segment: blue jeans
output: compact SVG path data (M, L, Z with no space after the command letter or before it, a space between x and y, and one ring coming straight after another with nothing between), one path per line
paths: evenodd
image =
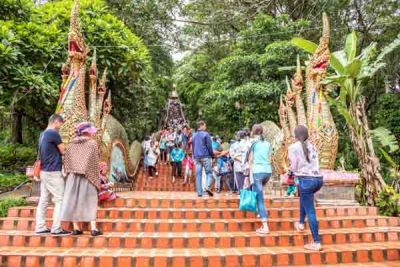
M271 176L271 173L253 173L254 183L252 187L252 190L257 193L257 204L258 212L262 221L265 222L267 219L267 212L265 208L264 201L264 187L269 180Z
M213 173L212 166L212 158L194 158L196 173L196 190L198 195L200 196L203 194L202 181L202 172L203 168L205 169L206 177L206 189L210 189L212 182L213 178L212 171Z
M320 239L318 227L318 223L315 210L314 201L314 195L323 185L323 181L322 177L304 177L299 177L300 208L300 223L303 224L306 216L308 217L308 221L314 242L320 243Z

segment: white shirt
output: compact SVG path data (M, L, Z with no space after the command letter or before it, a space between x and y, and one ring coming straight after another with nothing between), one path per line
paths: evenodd
M309 152L309 156L310 162L308 162L304 154L302 145L300 141L299 141L289 146L288 153L290 165L290 170L297 176L314 176L312 177L320 176L320 171L319 164L318 153L314 145L307 141L305 141Z

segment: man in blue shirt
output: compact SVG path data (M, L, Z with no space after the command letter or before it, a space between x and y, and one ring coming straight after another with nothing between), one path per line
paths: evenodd
M206 176L206 188L203 189L208 193L209 196L214 196L210 189L212 182L212 165L213 151L211 138L209 134L206 130L207 127L205 121L199 121L197 124L197 131L194 135L192 139L192 151L195 164L196 172L196 189L198 197L202 197L203 193L202 182L202 173L204 167Z
M40 175L41 187L40 197L36 213L36 227L35 232L38 234L43 234L50 233L57 236L69 235L71 232L65 231L61 228L61 223L60 219L62 204L64 193L64 179L62 175L62 156L65 150L59 131L63 123L63 119L60 115L54 114L49 119L49 123L47 129L41 133L39 141L39 158L41 162L41 171ZM48 229L46 226L46 209L52 195L55 206L53 213L53 221L52 228Z

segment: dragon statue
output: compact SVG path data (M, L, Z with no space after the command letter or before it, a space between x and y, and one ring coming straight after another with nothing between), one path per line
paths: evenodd
M322 169L333 169L335 163L338 147L338 133L331 113L326 94L326 86L322 85L320 81L325 77L327 68L329 61L329 22L325 13L323 16L323 34L320 40L320 44L306 66L306 99L307 113L302 99L303 85L303 80L302 71L299 58L297 60L297 70L290 82L287 79L287 91L283 101L281 98L279 112L280 124L283 131L283 139L280 143L280 147L276 149L274 155L275 169L278 174L284 174L287 170L287 147L294 142L294 130L297 125L304 125L308 127L310 131L310 140L315 145L318 150L320 159L320 165Z
M327 98L327 87L320 82L326 77L326 70L329 63L329 23L325 12L323 15L323 34L320 40L319 45L307 63L305 77L305 92L303 93L303 79L302 70L299 58L297 60L297 66L296 71L289 83L287 78L287 90L285 95L281 97L279 109L279 120L280 128L270 121L262 122L265 132L270 132L270 134L264 137L271 142L273 149L273 165L275 174L281 177L281 182L288 169L288 147L295 142L294 130L297 125L303 125L309 128L310 140L317 148L319 155L321 171L324 178L325 185L329 187L322 190L320 194L324 195L324 199L329 196L333 199L348 199L354 202L354 185L358 181L359 177L357 173L346 172L345 170L334 170L335 163L338 150L338 132L332 116ZM303 102L303 94L305 98Z
M65 122L60 131L64 143L67 145L75 134L75 124L84 121L90 121L98 130L96 137L99 146L101 163L108 166L110 180L122 186L130 187L132 183L132 178L139 164L141 151L140 143L136 141L131 144L129 149L129 141L125 130L121 124L110 114L112 108L111 97L111 90L107 90L106 86L107 70L104 71L100 80L98 82L98 74L96 58L96 49L93 54L91 65L89 71L89 76L88 109L86 106L85 91L85 81L86 71L85 67L89 50L80 29L78 14L79 10L79 0L75 0L71 13L70 24L70 28L68 36L68 58L66 62L62 67L62 83L58 103L56 109L56 113L62 115Z

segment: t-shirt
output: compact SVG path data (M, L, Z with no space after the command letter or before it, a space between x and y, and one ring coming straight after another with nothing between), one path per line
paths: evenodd
M61 171L62 167L62 157L60 152L57 146L61 144L62 140L60 134L56 130L50 129L46 129L40 136L40 150L41 170L49 172L57 171Z
M257 142L253 147L252 151L253 155L253 159L252 172L255 173L272 173L271 163L270 161L271 147L269 142L265 141L255 141Z
M310 142L306 141L306 144L309 152L309 156L310 162L307 161L305 156L303 150L302 144L298 141L297 142L289 146L288 153L290 164L290 170L293 171L296 176L320 176L320 169L319 165L318 152L314 146Z

